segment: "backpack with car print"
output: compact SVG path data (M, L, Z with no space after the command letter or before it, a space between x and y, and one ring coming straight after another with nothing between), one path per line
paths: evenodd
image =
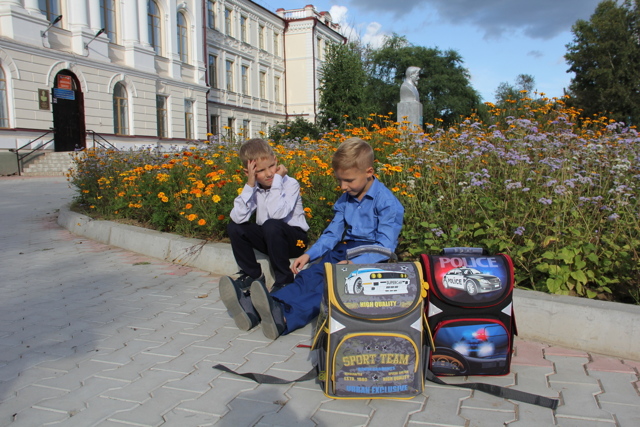
M441 255L422 255L421 260L424 267L425 277L431 286L427 308L428 322L433 333L435 349L431 355L430 368L436 375L463 376L476 375L504 375L509 373L514 337L516 330L512 301L514 275L511 257L503 254L489 255L480 248L446 248Z

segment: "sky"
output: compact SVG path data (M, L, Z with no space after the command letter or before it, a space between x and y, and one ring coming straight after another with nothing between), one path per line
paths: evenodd
M588 20L601 0L304 0L253 0L274 13L277 8L298 9L312 3L318 11L328 11L348 37L357 37L375 47L379 46L386 36L396 33L407 38L411 44L445 51L451 49L457 51L463 59L463 66L469 71L472 87L478 91L485 102L493 102L498 85L504 81L514 86L518 74L528 74L534 77L537 91L549 97L560 97L564 94L563 89L569 86L572 74L567 72L569 67L564 58L567 44L573 41L572 26L578 19ZM422 70L421 77L425 78L429 70Z

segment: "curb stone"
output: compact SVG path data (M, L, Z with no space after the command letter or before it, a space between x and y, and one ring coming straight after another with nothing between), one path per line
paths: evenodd
M640 361L640 344L632 338L640 335L640 306L558 295L551 295L539 292L516 289L514 293L514 305L516 313L518 336L524 339L627 359ZM73 233L96 241L167 261L200 269L218 275L232 275L239 271L229 244L205 241L108 221L94 220L87 216L70 211L69 205L60 208L58 224ZM264 253L255 252L268 283L273 283L273 272Z

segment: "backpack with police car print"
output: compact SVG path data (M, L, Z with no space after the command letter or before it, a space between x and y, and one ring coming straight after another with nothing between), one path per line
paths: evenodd
M425 276L430 285L429 299L427 307L427 317L433 336L435 349L431 355L430 370L437 375L454 375L458 376L481 375L503 375L509 373L514 337L516 330L512 301L514 275L511 257L503 254L490 255L480 248L447 248L439 255L422 255L421 260L424 267Z

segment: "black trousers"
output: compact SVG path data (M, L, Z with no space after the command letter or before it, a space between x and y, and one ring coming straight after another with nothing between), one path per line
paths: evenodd
M269 219L261 226L254 223L246 223L238 224L231 221L227 227L235 260L242 271L254 278L258 278L262 273L262 269L255 256L254 249L267 255L275 274L275 285L281 285L293 283L294 276L290 269L290 258L298 257L303 254L308 243L307 233L298 227L293 227L281 220ZM297 245L300 240L304 245Z

